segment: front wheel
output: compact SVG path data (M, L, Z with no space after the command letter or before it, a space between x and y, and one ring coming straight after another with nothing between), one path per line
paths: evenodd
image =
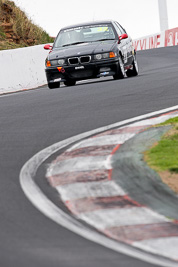
M118 62L118 67L115 75L113 75L113 77L115 80L119 79L123 79L125 77L125 73L124 64L120 56Z
M64 85L69 86L73 86L77 83L76 82L75 80L68 80L64 82Z
M53 89L61 87L60 86L60 82L55 82L51 83L48 83L48 85L49 89Z
M128 77L133 77L138 75L138 65L135 55L133 56L133 60L132 64L133 68L128 70L126 73Z

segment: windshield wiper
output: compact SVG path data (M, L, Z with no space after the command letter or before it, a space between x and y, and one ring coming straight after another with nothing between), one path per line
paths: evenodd
M117 40L115 39L103 39L105 38L97 40L95 42L100 41L104 41L113 40Z
M86 43L82 41L83 42L76 42L63 45L62 47L73 45L81 44L82 43Z

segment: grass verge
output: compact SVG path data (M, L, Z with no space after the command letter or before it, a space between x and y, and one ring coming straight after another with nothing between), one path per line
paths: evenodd
M153 169L158 172L164 183L166 183L171 189L177 193L178 193L178 117L177 117L170 119L165 122L158 125L157 126L173 125L172 126L172 127L161 139L158 143L154 144L152 148L149 150L145 152L144 157L145 160L149 166Z
M17 6L16 6L14 2L9 0L0 0L0 50L12 49L15 48L31 46L41 44L49 43L53 43L54 39L53 38L49 36L47 32L37 25L35 25L29 17Z

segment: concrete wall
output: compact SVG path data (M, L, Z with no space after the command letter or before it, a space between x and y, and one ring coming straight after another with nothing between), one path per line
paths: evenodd
M18 91L26 89L30 89L46 84L46 78L44 68L45 70L45 61L46 57L49 52L43 49L43 45L36 46L30 47L10 50L0 51L0 94L5 93Z

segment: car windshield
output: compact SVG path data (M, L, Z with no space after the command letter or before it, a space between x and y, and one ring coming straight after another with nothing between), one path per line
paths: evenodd
M84 43L100 41L111 40L117 39L116 38L113 28L111 24L103 24L101 25L92 25L82 26L75 28L71 28L63 30L60 32L55 42L54 47L55 48L62 47Z

